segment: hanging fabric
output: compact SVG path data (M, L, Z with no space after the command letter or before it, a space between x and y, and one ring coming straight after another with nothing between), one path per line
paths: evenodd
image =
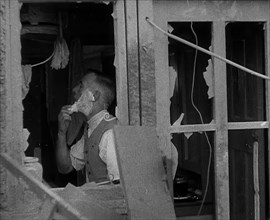
M32 65L22 65L22 74L23 72L22 79L22 98L23 100L26 96L29 90L29 85L31 81L32 73Z

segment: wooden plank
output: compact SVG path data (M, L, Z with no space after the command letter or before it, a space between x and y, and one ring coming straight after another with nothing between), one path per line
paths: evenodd
M229 189L229 172L228 149L228 139L227 116L227 97L226 68L226 64L223 62L216 59L213 60L214 66L214 86L215 84L214 93L214 112L216 125L215 140L214 160L215 174L215 204L216 216L215 216L217 220L230 219ZM213 45L214 52L226 58L225 28L225 22L219 21L214 21L213 24L212 47Z
M42 205L41 210L39 214L39 218L42 219L47 220L51 219L56 209L56 205L55 201L47 198Z
M125 6L124 1L117 1L114 5L114 10L113 14L114 22L114 26L115 48L115 60L114 64L116 69L116 73L117 107L117 117L119 121L122 125L129 125L129 111L127 103L128 103L128 99L127 76L127 60L126 41L125 18Z
M139 64L138 39L138 31L137 24L138 26L137 13L137 0L132 1L128 0L125 0L125 10L126 30L126 34L127 56L127 70L128 76L127 80L128 84L128 97L129 119L129 125L141 125L141 100L140 87Z
M66 216L73 219L87 219L83 216L75 209L61 198L44 185L43 183L36 179L29 173L21 167L19 166L17 162L11 159L7 154L1 153L0 156L0 161L3 166L10 172L19 179L20 178L24 181L25 181L29 188L33 192L43 201L45 197L46 198L53 200L57 203L58 212L65 216Z
M141 96L142 122L141 124L145 126L156 126L156 107L155 74L155 66L154 45L154 36L153 29L149 25L145 18L148 17L152 20L153 18L153 0L146 0L142 1L138 0L138 19L139 47L139 64L140 72Z
M129 210L129 215L131 219L175 219L175 216L173 204L167 185L165 172L161 154L157 146L157 135L154 127L130 126L116 126L114 129L116 144L116 148L121 180L125 193Z
M164 35L154 30L155 66L155 83L156 91L155 89L156 97L156 126L158 137L158 146L162 151L169 161L172 159L171 142L171 136L169 131L170 121L170 111L169 113L170 106L169 71L168 38ZM168 26L167 21L167 4L162 3L162 1L153 1L154 20L159 26L165 30L167 30ZM172 196L173 194L173 182L169 180L169 186ZM149 23L149 28L152 28L150 24ZM170 178L173 179L173 177Z
M169 10L168 17L168 21L195 21L202 21L207 22L216 20L225 21L234 21L232 22L241 21L248 21L252 22L257 21L264 21L268 20L269 14L269 1L262 0L260 1L219 1L221 0L213 1L203 1L198 0L180 1L168 0L170 1L160 1L165 5L167 5Z
M153 33L155 38L154 44L155 52L155 67L156 89L156 108L157 120L156 124L159 144L158 145L160 148L168 158L171 158L170 137L169 126L170 128L170 111L169 113L170 105L170 101L169 78L169 66L168 57L169 59L168 50L168 38L164 35L157 31ZM157 25L159 25L162 29L167 30L167 15L166 4L162 3L162 1L154 1L154 20ZM150 24L148 26L152 28Z
M48 34L57 36L59 31L59 28L57 26L47 25L23 25L21 31L21 35L28 34Z
M214 124L198 124L194 125L186 125L174 126L170 126L169 131L170 129L170 133L178 133L193 132L210 131L215 131L216 129L216 125Z
M248 129L265 129L269 128L269 122L267 121L261 121L257 122L229 122L228 125L228 129L231 130Z

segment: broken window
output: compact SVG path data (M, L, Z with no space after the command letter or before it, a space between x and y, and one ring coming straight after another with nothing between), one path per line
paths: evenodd
M68 175L61 175L57 170L54 158L54 150L56 142L57 132L57 116L62 106L73 103L72 94L72 89L76 84L81 76L91 69L102 71L115 82L114 53L114 32L112 12L113 12L113 4L95 3L57 3L49 4L45 4L23 4L21 10L21 21L22 27L21 36L22 50L21 48L22 66L25 68L24 75L28 80L28 84L24 84L30 89L26 91L23 103L24 109L23 118L24 128L28 129L30 133L28 140L29 145L25 155L39 157L43 167L43 176L44 180L53 186L65 186L68 181L77 186L77 174L75 171ZM54 52L60 36L65 42L67 47L62 45L62 54L55 55ZM51 67L54 58L55 62L59 64L59 68L57 69ZM108 109L113 115L115 111L115 103ZM64 65L64 59L67 65Z
M213 107L213 87L212 62L210 56L197 51L190 47L170 39L169 50L169 66L170 92L171 98L170 113L171 125L174 126L210 123L213 119L213 115L212 111ZM178 150L179 157L178 162L179 162L177 172L174 181L174 199L176 206L181 208L177 215L195 215L200 208L200 203L204 200L204 213L213 213L214 192L213 189L213 168L212 160L213 133L201 130L197 132L172 133L172 142ZM211 48L211 22L169 22L173 34L186 40L205 48Z
M207 74L212 74L212 72L208 70L208 66L212 64L210 58L210 56L198 51L195 58L195 49L171 39L170 38L169 51L170 80L171 100L171 125L180 117L181 113L185 114L181 124L201 124L201 120L196 110L192 105L192 100L200 111L205 123L210 123L213 118L212 111L212 101L213 93L211 90L213 89L211 80L213 79L211 76L207 78ZM193 28L197 36L192 33L191 24L190 22L169 22L174 31L171 33L196 44L195 40L196 36L198 40L198 45L204 48L210 48L211 44L211 22L197 22L193 23Z
M244 129L238 130L233 130L229 131L229 163L230 185L230 199L231 219L265 219L267 210L265 209L267 202L267 197L264 195L270 195L266 186L267 166L267 130L259 129ZM227 77L228 117L228 122L247 122L266 121L266 116L265 83L263 79L253 76L231 66L227 66ZM235 22L227 24L226 29L226 43L227 57L233 61L260 73L265 74L264 23L258 22Z

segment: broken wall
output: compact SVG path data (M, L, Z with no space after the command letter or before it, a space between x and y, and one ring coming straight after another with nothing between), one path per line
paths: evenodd
M21 27L19 14L20 6L21 6L18 1L8 0L1 0L0 5L0 80L0 152L8 154L20 164L22 164L23 152L23 143L21 138L23 126L22 117L23 108L22 110L21 73L21 58L20 51L21 47L20 42L20 31ZM12 203L13 209L22 190L18 185L17 181L0 165L0 209L7 209Z

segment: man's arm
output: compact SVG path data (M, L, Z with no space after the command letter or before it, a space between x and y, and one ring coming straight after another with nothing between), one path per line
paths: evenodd
M70 111L67 109L71 106L63 106L58 116L58 133L56 149L56 159L58 170L61 173L66 174L72 171L73 167L72 166L69 149L68 149L66 141L66 135L69 124L71 119L70 116Z

